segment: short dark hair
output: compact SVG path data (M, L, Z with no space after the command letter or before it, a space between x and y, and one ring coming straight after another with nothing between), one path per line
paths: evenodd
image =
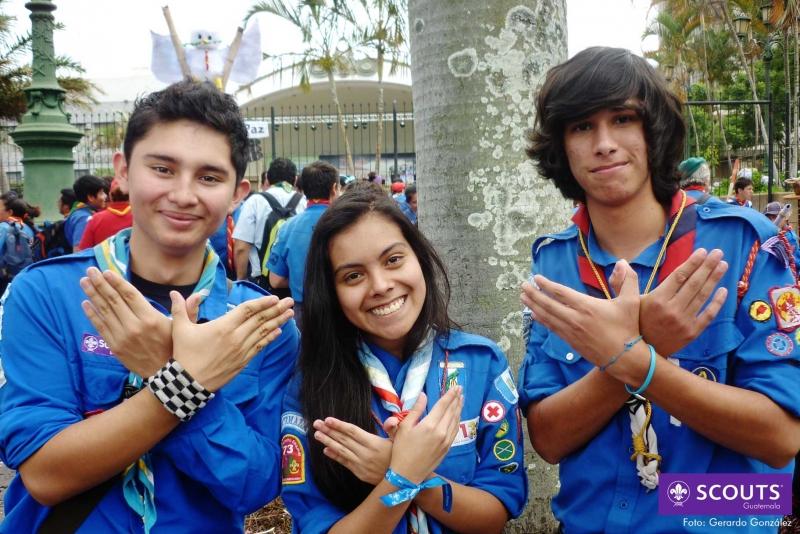
M750 178L744 177L740 177L735 180L734 186L734 193L744 189L749 186L753 186L753 180Z
M306 295L303 304L303 332L299 365L301 376L301 400L305 417L309 421L330 416L352 423L370 432L375 432L370 405L371 393L370 382L358 356L357 350L360 334L358 328L349 321L342 310L337 294L329 247L334 238L369 214L380 218L375 224L395 225L399 228L418 260L425 280L426 294L420 314L408 334L402 357L408 358L432 330L445 335L454 326L448 315L450 288L444 265L429 242L398 208L396 203L381 190L365 187L345 193L323 213L313 233L306 264L305 281ZM317 440L309 440L309 454L313 477L324 495L340 508L349 511L359 504L374 487L359 480L347 469L323 454L323 446Z
M78 201L85 203L89 201L89 196L97 196L100 191L105 190L107 184L103 179L93 175L85 175L78 178L73 185L73 190Z
M277 158L272 161L266 173L267 179L270 185L274 185L284 181L294 186L295 179L297 175L297 169L295 164L288 158Z
M248 137L247 130L235 100L231 96L221 92L209 82L196 82L188 79L173 84L162 90L154 92L136 100L125 134L123 149L126 160L130 163L133 148L156 124L184 120L188 120L208 127L225 135L228 139L231 152L231 162L235 170L237 180L243 178L248 161Z
M407 202L410 201L412 196L416 194L417 194L417 189L415 184L410 184L404 189L405 197Z
M564 146L564 128L567 123L588 117L600 110L632 106L643 121L647 151L648 164L653 192L659 203L667 206L679 187L679 178L676 169L682 155L685 129L680 100L670 92L664 79L646 60L622 48L591 47L579 53L569 60L550 69L537 98L536 107L537 114L535 127L528 133L528 156L535 160L540 174L553 182L565 198L586 202L585 193L572 174Z
M65 188L60 190L60 199L61 203L70 207L76 202L77 198L75 194L74 189L70 188Z
M338 181L338 170L332 165L323 161L316 161L303 168L300 178L300 187L307 199L311 200L328 199L331 194L331 190Z

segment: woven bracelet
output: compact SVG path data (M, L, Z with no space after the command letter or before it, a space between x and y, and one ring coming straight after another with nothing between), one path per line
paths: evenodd
M147 386L163 406L168 411L184 422L188 421L214 397L214 393L210 392L201 385L174 359L170 359L167 364L147 380Z
M634 339L628 342L624 343L624 347L623 350L614 356L604 365L599 366L599 371L605 371L609 367L615 363L620 357L630 350L631 350L634 345L643 339L641 334Z

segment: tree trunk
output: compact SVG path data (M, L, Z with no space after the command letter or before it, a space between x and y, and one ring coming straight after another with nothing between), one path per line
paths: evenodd
M347 174L355 175L355 170L349 140L345 126L345 120L342 112L333 71L327 72L330 85L332 98L336 110L340 135L343 137L345 145L346 163Z
M525 130L534 124L534 97L548 69L567 58L565 0L512 0L445 2L430 0L411 0L409 7L416 151L420 228L429 237L447 265L453 288L451 307L454 319L466 329L496 340L507 355L515 374L525 353L521 337L522 317L518 286L530 276L530 246L535 236L568 226L570 207L551 183L539 177L532 162L525 157ZM532 495L523 517L507 526L509 532L551 532L556 527L548 505L557 485L557 469L546 464L527 447L526 461Z
M377 107L378 120L377 127L377 135L375 152L376 168L377 174L382 175L380 167L384 124L384 95L383 80L384 56L383 52L379 50L377 56L377 71L379 87L379 91Z

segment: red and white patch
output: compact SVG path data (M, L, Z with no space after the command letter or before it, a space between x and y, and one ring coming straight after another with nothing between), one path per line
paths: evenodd
M800 326L800 289L796 286L786 286L770 290L769 295L778 329L785 332L792 332Z
M484 404L481 412L483 420L489 423L496 423L501 421L505 416L505 408L499 401L490 400Z
M301 442L299 438L291 434L283 435L281 442L282 454L281 468L282 478L282 484L301 484L305 482L305 465L304 450Z

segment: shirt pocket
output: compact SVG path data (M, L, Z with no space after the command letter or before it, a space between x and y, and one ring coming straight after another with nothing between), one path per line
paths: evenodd
M124 387L129 375L129 371L112 357L100 357L81 353L81 360L83 383L82 395L84 412L89 412L108 409L121 402Z
M435 471L436 474L461 484L466 484L473 480L478 460L477 451L474 443L466 445L451 447L447 454L439 466Z
M568 383L575 382L586 374L594 365L583 359L581 355L562 339L549 331L542 345L542 350L547 356L550 361L560 364L560 367Z
M697 338L687 346L673 354L670 360L680 365L680 367L702 378L715 382L724 383L728 381L728 355L740 346L744 338L732 320L726 319L713 323Z

